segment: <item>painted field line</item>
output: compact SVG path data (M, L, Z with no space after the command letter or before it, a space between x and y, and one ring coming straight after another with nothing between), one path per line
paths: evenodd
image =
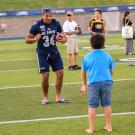
M8 62L21 61L26 61L37 60L35 59L13 59L9 60L0 60L0 62Z
M28 71L37 70L37 68L31 68L29 69L22 69L10 70L0 70L0 73L7 72L15 72L24 71Z
M29 88L36 87L40 87L42 85L36 84L38 85L34 85L24 86L20 86L6 87L0 87L0 89L11 89L24 88ZM83 83L81 82L77 82L73 83L63 83L63 85L73 85ZM56 85L54 84L48 84L51 86Z
M12 89L25 88L39 87L42 86L38 84L36 85L31 85L25 86L27 85L23 86L19 86L5 87L0 87L0 89L4 90L5 89ZM135 81L135 78L130 78L132 79L120 79L114 80L114 82L127 81ZM73 85L80 84L83 82L76 82L72 83L63 83L63 85ZM51 85L56 85L54 84L48 84Z
M21 123L36 122L46 121L61 120L70 119L85 118L89 116L87 115L79 115L77 116L69 116L61 117L47 118L34 119L28 120L22 120L8 121L1 121L0 124L8 124ZM116 116L129 115L135 115L135 112L124 112L122 113L112 113L112 116ZM104 116L104 114L98 114L95 116L100 117Z
M25 68L27 69L19 69L7 70L0 70L0 73L7 72L13 72L26 71L39 70L36 68L27 68L29 69ZM119 64L125 64L129 63L130 64L129 62L123 62L121 63L116 63ZM68 67L65 67L66 70Z
M0 62L9 62L22 61L30 61L34 60L37 61L37 59L35 58L31 59L13 59L7 60L1 59ZM79 57L83 57L85 55L79 55ZM62 56L64 58L68 56Z

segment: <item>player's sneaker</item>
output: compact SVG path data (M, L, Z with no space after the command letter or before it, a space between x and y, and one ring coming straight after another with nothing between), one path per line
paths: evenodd
M48 100L44 99L41 101L42 106L43 105L44 105L48 104Z

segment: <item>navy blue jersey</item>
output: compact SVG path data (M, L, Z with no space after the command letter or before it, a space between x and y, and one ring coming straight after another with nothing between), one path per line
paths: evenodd
M37 52L40 53L40 52L43 53L52 53L58 51L56 44L56 36L57 32L62 32L62 29L60 23L54 19L53 18L50 24L46 24L42 21L44 20L42 19L38 21L33 24L29 32L30 34L34 35L41 34L41 39L38 41L37 46Z

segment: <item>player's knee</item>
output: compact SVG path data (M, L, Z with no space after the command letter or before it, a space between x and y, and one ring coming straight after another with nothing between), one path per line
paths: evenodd
M43 73L42 76L42 81L44 82L48 82L49 77L49 73Z
M64 72L63 71L59 71L57 74L57 77L60 79L62 79L64 75Z

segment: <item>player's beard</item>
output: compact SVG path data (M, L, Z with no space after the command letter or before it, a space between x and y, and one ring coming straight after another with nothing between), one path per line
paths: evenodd
M46 20L46 23L49 24L51 23L52 19L48 20Z
M46 24L50 24L52 20L53 19L44 19L43 17L43 22Z

